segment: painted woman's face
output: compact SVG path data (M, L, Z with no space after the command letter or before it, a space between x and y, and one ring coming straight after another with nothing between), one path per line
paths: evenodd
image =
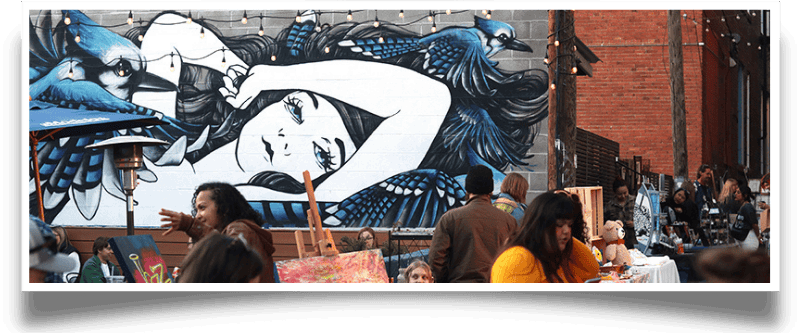
M280 101L269 105L243 127L236 149L237 161L241 169L246 172L276 171L285 173L302 182L302 172L308 170L312 180L328 172L338 170L353 154L356 148L348 133L338 112L327 100L311 93L299 91L288 94Z

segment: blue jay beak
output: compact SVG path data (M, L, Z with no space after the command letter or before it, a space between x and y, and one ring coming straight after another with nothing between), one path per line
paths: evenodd
M159 92L178 91L178 87L170 81L164 79L160 76L145 72L140 83L136 88L136 91Z
M508 49L519 51L528 52L532 52L532 51L531 47L526 44L525 43L515 39L509 43L505 45L505 48Z

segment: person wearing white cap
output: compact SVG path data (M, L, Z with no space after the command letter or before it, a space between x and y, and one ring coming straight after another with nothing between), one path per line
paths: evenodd
M73 262L68 255L57 252L57 238L48 225L35 216L30 215L29 220L29 283L41 283L45 282L45 276L50 272L61 273L69 270L74 266Z

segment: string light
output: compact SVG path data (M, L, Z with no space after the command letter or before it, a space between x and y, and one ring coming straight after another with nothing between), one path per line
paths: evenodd
M272 60L270 61L274 61L272 62L276 61L277 57L276 59L276 55L272 55L270 59Z
M81 41L80 31L77 31L76 35L74 39L74 40L76 43L80 43Z
M317 32L321 32L322 29L320 23L318 19L315 26L315 31Z
M263 23L263 21L260 16L260 24L258 34L259 36L263 36L264 34Z
M171 59L170 57L171 64L170 62L170 72L174 72L175 69L174 64L173 58L174 56L174 52L171 52L170 55Z
M326 54L330 52L330 47L326 46L324 50Z
M376 9L375 21L374 19L373 25L376 29L377 28L380 26L380 21L379 23L377 11Z
M735 18L738 20L740 20L740 16L738 13Z
M142 32L140 32L137 38L139 42L143 41L143 39L144 37Z
M384 43L384 38L381 36L383 35L379 36L378 42L380 43Z
M726 21L725 17L721 17L721 22L725 22Z
M205 34L205 31L203 26L201 26L200 33L200 37L201 39L204 38Z
M129 14L127 19L127 23L128 25L132 25L133 23L133 18L132 11L129 11Z
M555 40L554 42L554 46L559 47L560 43L558 40Z
M404 11L401 9L399 12L398 16L401 18L404 18Z
M120 77L124 77L126 74L124 68L125 67L120 67L119 71L118 73ZM120 61L121 64L123 60L123 58L121 55L119 59Z
M241 20L242 24L247 24L247 22L248 20L246 11L244 11L243 15Z
M482 15L487 15L487 10L483 9L485 10L482 10Z
M450 15L452 13L450 9L447 9L446 12L447 15Z
M348 10L347 19L347 21L351 21L353 19L352 12L351 10Z
M489 10L486 15L486 19L491 19L491 10Z
M67 13L66 11L64 19L64 23L67 25L70 25L71 23L71 19L68 11Z
M437 31L436 23L434 21L431 28L431 32L434 33Z
M187 22L185 23L190 24L192 23L192 18L191 11L188 12Z
M555 90L556 89L556 85L555 81L553 81L550 86L551 91L552 90Z
M72 62L70 59L70 68L68 73L68 77L71 78L73 78L74 75L72 66Z
M433 18L434 18L432 11L429 11L428 20L429 22L433 22Z
M301 21L301 15L299 11L299 9L296 14L296 15L295 19L296 23L300 23Z
M221 65L223 66L221 67L225 67L226 65L226 63L225 50L223 47L222 52L223 56Z

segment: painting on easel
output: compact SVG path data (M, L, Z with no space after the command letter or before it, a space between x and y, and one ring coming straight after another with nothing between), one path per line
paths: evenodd
M388 278L383 258L380 250L374 250L362 251L339 254L334 256L321 256L304 258L275 262L281 282L290 283L388 283Z
M113 237L109 241L115 256L124 274L126 281L134 281L137 283L172 283L173 279L151 235L134 235L132 236Z

